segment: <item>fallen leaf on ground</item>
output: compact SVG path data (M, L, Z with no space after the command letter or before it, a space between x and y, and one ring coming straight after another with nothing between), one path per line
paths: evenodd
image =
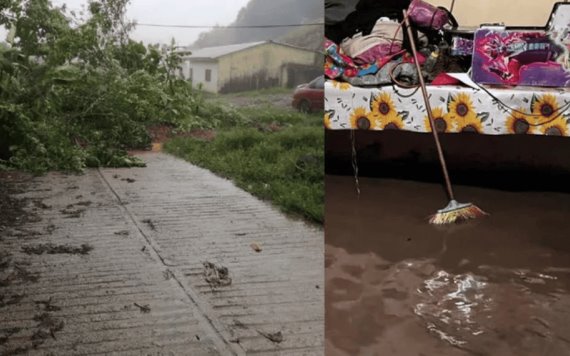
M258 333L266 338L271 341L275 343L279 343L283 342L284 339L281 331L280 331L273 333L269 333L263 332L258 330Z
M227 267L222 266L218 266L210 262L204 262L204 277L206 281L209 285L213 287L222 286L227 286L231 284L233 280L229 276L229 271Z
M151 310L150 306L148 304L142 305L137 304L139 303L132 303L139 308L141 312L145 313L149 313Z
M256 252L258 252L258 253L262 251L262 249L260 245L257 243L255 242L250 245L252 249Z

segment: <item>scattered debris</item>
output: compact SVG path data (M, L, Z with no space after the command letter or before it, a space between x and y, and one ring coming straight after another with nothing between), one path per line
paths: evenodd
M12 261L12 255L9 253L4 251L0 251L0 269L2 269L7 268Z
M78 200L83 198L83 195L78 195L74 198Z
M75 247L70 245L59 245L48 243L44 244L22 246L21 248L23 252L29 255L33 254L37 255L48 254L76 254L87 255L94 248L88 244L83 244L79 247Z
M42 235L42 233L37 231L27 229L23 228L14 228L14 233L13 231L10 235L13 237L26 238L33 238L33 237Z
M240 321L236 319L233 320L233 324L236 328L243 329L248 329L248 328L245 324Z
M132 183L136 182L136 180L132 178L124 178L120 180L125 181L128 183Z
M36 214L24 210L29 204L29 199L23 198L16 198L12 195L20 192L15 183L21 182L25 177L7 177L4 175L0 175L0 210L3 214L0 214L0 232L8 230L6 229L20 226L27 222L38 219ZM0 233L0 239L2 239L2 234Z
M2 332L5 333L1 336L0 337L0 345L2 345L6 343L10 337L16 334L22 330L21 328L15 327L13 328L6 329Z
M258 253L262 251L262 249L260 245L257 243L255 242L250 245L253 250Z
M61 308L52 304L52 298L51 296L48 300L44 301L35 301L35 304L43 306L43 310L46 311L57 311L61 310Z
M123 230L113 233L116 235L123 236L127 236L131 233L127 230Z
M148 304L142 305L141 305L137 303L133 303L135 306L139 308L142 313L149 313L151 310L150 306Z
M22 267L16 264L14 264L10 270L12 271L8 274L4 274L6 278L0 279L0 287L4 287L9 285L15 280L20 280L26 282L32 282L34 283L38 281L39 277L36 275L31 273Z
M29 348L27 347L21 347L21 346L14 349L10 350L7 351L6 355L19 355L28 354L29 352Z
M118 179L120 176L118 174L114 174L113 177L114 179Z
M151 230L156 231L156 227L154 223L151 219L145 219L143 220L142 221L142 222L148 225Z
M39 279L39 278L37 274L33 274L28 271L22 267L18 265L13 266L17 272L17 275L21 280L36 283Z
M218 266L213 263L209 262L204 262L204 276L206 281L211 287L228 286L232 283L232 279L229 276L229 271L227 267L222 266Z
M240 339L238 338L234 338L236 339L230 339L229 342L232 343L240 344Z
M165 280L169 280L174 277L174 275L172 271L168 269L163 272L163 277L164 275Z
M79 218L86 211L86 207L90 206L93 203L90 201L84 201L73 204L71 204L67 205L65 209L59 210L62 214L66 215L67 218ZM76 206L81 206L81 208L76 208Z
M0 287L5 287L10 285L13 281L20 280L26 282L37 282L39 278L37 275L32 274L22 267L16 264L9 267L2 268L0 276ZM2 271L5 269L7 271Z
M0 294L0 308L2 308L6 306L13 305L19 303L25 296L25 294L15 294L8 297L6 295Z
M195 335L196 338L199 342L201 339L199 335Z
M62 330L64 327L64 321L53 317L49 313L45 312L35 316L34 320L39 322L38 326L37 324L38 329L32 336L33 346L36 347L44 343L46 339L50 337L56 340L56 336L55 333Z
M52 234L54 230L55 231L56 230L56 226L53 224L49 224L45 229L48 234Z
M141 249L142 252L145 252L146 250L146 246L143 246Z
M52 206L47 205L40 200L34 200L33 203L35 207L45 210L52 209Z
M69 206L65 209L60 210L61 213L67 216L65 217L67 218L80 218L82 213L83 213L87 210L85 208L73 209L72 210Z
M258 333L269 340L275 343L279 343L283 342L284 339L281 331L280 331L273 333L268 333L257 330Z

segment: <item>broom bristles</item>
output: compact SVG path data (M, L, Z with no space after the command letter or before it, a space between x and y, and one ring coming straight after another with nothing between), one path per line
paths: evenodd
M478 207L472 204L467 205L462 207L449 210L441 210L437 213L432 216L429 220L430 224L441 225L454 223L482 217L488 215L487 213L482 210Z

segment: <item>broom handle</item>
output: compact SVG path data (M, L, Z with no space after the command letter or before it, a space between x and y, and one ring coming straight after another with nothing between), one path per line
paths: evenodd
M404 20L407 30L415 63L419 76L419 80L427 111L430 123L432 133L433 133L438 153L439 160L443 171L446 187L450 200L454 200L454 195L445 160L442 148L439 140L439 136L435 126L426 86L423 77L420 64L418 58L414 37L406 10L403 10Z

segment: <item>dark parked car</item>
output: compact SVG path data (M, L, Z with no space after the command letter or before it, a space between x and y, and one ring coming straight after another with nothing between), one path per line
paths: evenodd
M309 83L298 85L294 92L292 106L302 112L309 113L309 112L320 111L324 109L324 76L319 76Z

